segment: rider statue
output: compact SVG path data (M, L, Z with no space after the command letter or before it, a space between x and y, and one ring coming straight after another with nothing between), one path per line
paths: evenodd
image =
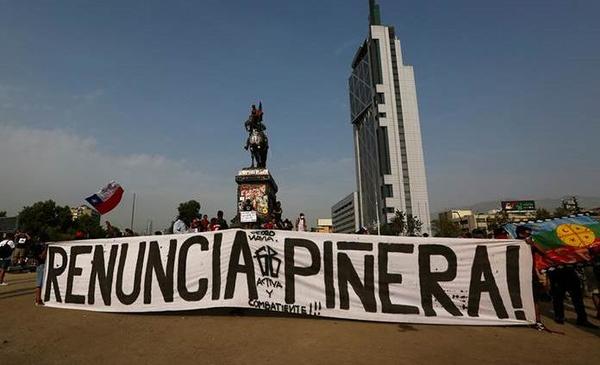
M252 168L256 159L257 168L266 168L266 164L268 147L268 140L265 133L266 127L262 121L263 118L262 103L259 104L258 110L255 105L252 105L250 115L245 124L245 128L249 135L246 142L245 148L246 150L250 149L252 160Z

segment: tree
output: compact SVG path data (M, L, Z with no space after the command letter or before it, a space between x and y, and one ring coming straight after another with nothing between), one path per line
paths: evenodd
M0 217L6 217L7 213L6 211L0 211Z
M200 210L201 206L200 203L195 200L190 200L180 204L178 208L178 217L185 223L189 226L194 218L200 218Z
M552 218L552 214L547 210L543 208L539 208L536 210L536 214L535 219L538 220L542 220Z
M407 224L406 223L406 214L402 211L396 210L395 215L390 221L390 226L391 230L393 233L393 235L400 235L405 232Z
M571 215L572 214L568 209L563 206L560 206L555 209L553 214L555 218Z
M564 216L575 214L580 214L582 211L581 207L580 207L578 199L574 196L572 197L563 199L561 206L556 208L554 213L555 217L559 217Z
M393 225L390 223L384 223L380 225L380 234L383 235L399 235L398 231L394 229ZM375 229L370 229L369 232L371 234L377 234L376 226L375 225Z
M411 215L407 215L406 220L406 235L409 236L416 236L421 233L422 226L423 224L418 218L418 217Z
M24 231L33 236L38 236L43 233L47 234L50 240L62 240L70 238L69 232L73 227L73 223L69 207L65 206L63 207L57 206L53 200L48 200L43 202L37 202L30 206L25 207L18 215L19 229Z
M440 218L442 219L434 220L432 222L432 227L434 232L434 236L439 237L458 237L462 234L459 224L445 217Z
M509 223L509 219L508 214L506 211L502 210L503 211L498 211L491 220L489 224L488 225L488 230L493 231L498 228L499 228L508 223Z
M420 234L422 227L422 223L416 216L408 215L401 211L396 210L395 215L388 223L381 224L380 231L382 235L403 235L414 236Z
M102 238L106 237L106 233L100 224L98 219L88 215L82 215L73 222L73 233L77 231L82 231L86 233L88 238Z

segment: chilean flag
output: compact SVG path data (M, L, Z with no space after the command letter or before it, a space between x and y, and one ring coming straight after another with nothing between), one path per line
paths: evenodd
M113 181L111 181L108 185L102 188L99 192L92 195L84 199L93 206L100 214L104 214L109 212L117 206L121 200L124 190L120 185Z

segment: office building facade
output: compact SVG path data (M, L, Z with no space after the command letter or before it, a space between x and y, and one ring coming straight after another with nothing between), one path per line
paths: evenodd
M331 210L332 222L332 230L336 233L354 233L359 229L360 225L357 213L358 209L358 196L357 192L353 192L334 205Z
M92 217L95 221L99 223L101 218L100 214L95 210L85 205L81 205L81 206L74 207L70 207L71 217L72 215L72 220L74 221L84 216L88 216Z
M403 62L401 46L393 27L381 25L379 7L374 1L370 1L370 24L369 35L357 51L352 63L352 71L349 81L351 120L353 126L358 200L357 214L360 226L368 226L389 221L397 210L416 217L423 223L422 232L430 232L429 205L415 82L413 68Z

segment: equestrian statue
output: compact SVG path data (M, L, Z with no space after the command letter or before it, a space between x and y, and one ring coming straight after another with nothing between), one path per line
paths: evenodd
M262 107L262 103L259 103L258 110L255 105L252 105L250 115L245 123L245 128L249 135L246 142L245 149L251 152L252 163L251 167L254 168L256 163L256 168L266 168L267 155L268 149L268 139L266 133L265 134L266 127L262 121L263 114Z

